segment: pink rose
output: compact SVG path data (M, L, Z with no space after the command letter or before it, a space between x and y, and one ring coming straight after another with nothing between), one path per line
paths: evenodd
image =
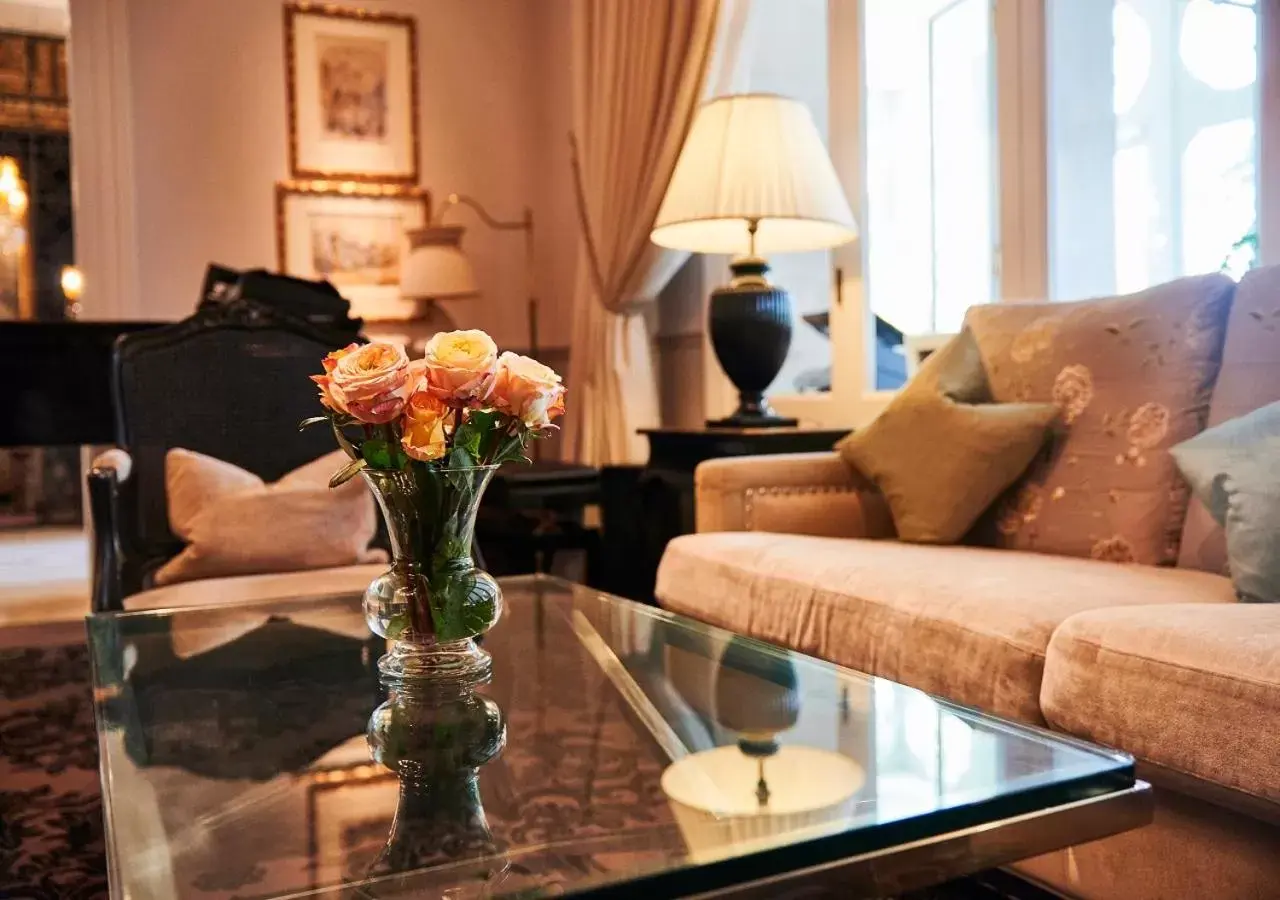
M360 345L356 343L351 343L347 347L331 352L324 357L322 363L324 374L310 376L311 380L320 387L320 401L325 407L341 412L347 412L333 395L331 389L332 373L340 359L358 349Z
M401 445L405 453L415 460L430 461L442 458L447 450L445 426L450 410L445 404L425 391L419 391L411 396L404 410Z
M552 420L563 414L565 389L560 376L555 371L534 359L506 351L499 359L492 397L493 407L518 418L528 428L539 430L551 427Z
M359 421L369 424L381 424L392 421L400 415L414 386L409 360L402 346L387 343L373 342L338 358L331 373L328 388L337 408L344 410Z
M483 404L492 389L497 367L497 347L491 337L479 329L436 333L430 340L425 350L426 388L433 396L451 406L477 406Z

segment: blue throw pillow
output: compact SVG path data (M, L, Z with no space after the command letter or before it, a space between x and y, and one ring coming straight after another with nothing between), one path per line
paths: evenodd
M1280 401L1219 425L1170 449L1180 470L1199 498L1225 530L1229 566L1236 590L1243 601L1280 602Z

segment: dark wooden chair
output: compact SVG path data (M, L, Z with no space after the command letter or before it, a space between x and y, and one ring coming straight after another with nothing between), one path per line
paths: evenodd
M267 305L243 299L204 306L191 317L178 323L119 338L111 362L117 452L105 454L86 476L94 531L92 610L121 610L124 598L148 587L152 573L182 548L168 526L164 470L166 451L179 446L231 462L270 481L334 449L333 437L321 428L298 432L297 422L317 412L316 390L307 377L319 371L322 356L354 339L350 330L318 327Z

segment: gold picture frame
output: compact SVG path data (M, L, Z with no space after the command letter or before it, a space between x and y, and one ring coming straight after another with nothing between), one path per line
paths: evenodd
M344 182L285 182L276 183L275 206L278 271L294 277L329 280L352 305L352 314L371 320L402 318L405 303L399 292L399 267L408 254L407 230L425 227L431 220L431 194L424 188Z
M420 136L416 23L412 16L341 8L330 5L295 2L284 6L284 29L290 178L415 185L419 179Z
M399 798L400 780L395 774L376 764L365 763L312 771L307 774L306 800L308 880L313 890L332 886L335 882L358 878L365 873L385 843L393 824ZM368 756L363 738L358 745Z

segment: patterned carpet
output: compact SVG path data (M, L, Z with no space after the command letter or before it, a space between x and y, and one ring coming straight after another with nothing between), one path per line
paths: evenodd
M0 761L0 897L12 900L95 900L108 897L89 662L81 622L47 626L0 630Z
M89 661L81 623L73 622L45 626L0 629L0 897L4 900L97 900L108 896ZM913 894L900 900L1030 900L1044 895L997 873Z

